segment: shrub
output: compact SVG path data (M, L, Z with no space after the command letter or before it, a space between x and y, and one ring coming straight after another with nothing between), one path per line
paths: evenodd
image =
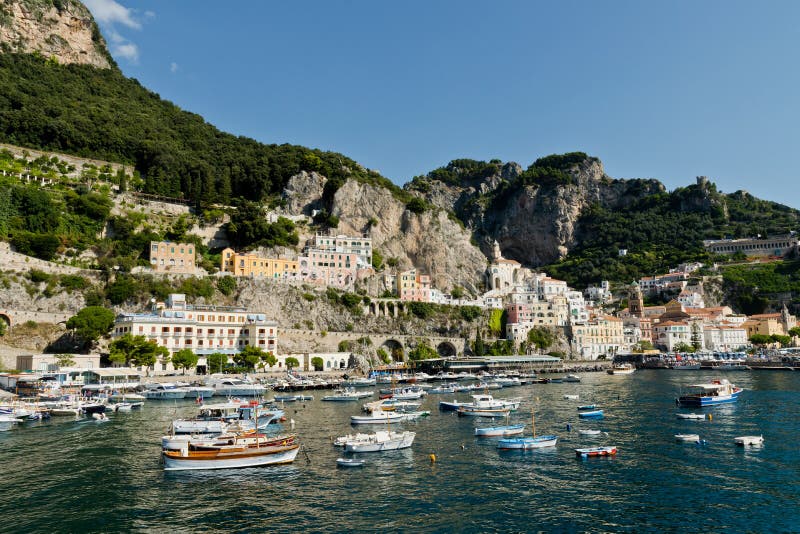
M427 208L427 204L423 199L418 197L414 197L406 203L406 208L413 213L418 214L424 213Z
M459 306L459 312L462 318L467 321L472 321L477 318L481 316L482 311L480 307L474 306Z
M422 319L426 319L432 316L435 312L435 307L433 304L426 302L411 302L409 305L409 309L413 315Z
M59 280L59 285L69 292L76 290L82 290L90 286L90 282L85 277L77 275L62 275Z
M230 296L236 290L237 284L235 278L231 276L225 276L218 279L217 282L217 289L226 296Z
M322 371L324 368L324 362L322 358L318 356L316 356L311 359L311 363L315 370L316 371Z

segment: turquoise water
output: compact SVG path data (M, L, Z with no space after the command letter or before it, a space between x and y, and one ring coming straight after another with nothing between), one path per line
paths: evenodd
M31 424L0 434L0 496L0 532L76 532L175 531L179 532L322 531L550 532L735 531L779 532L800 531L800 455L797 444L800 415L800 373L762 372L733 372L723 375L746 390L737 404L703 409L713 420L678 420L674 400L680 386L722 376L704 371L650 371L624 376L585 374L580 384L540 384L493 392L498 397L523 397L525 401L511 421L530 423L530 409L535 404L537 434L556 433L560 438L557 449L498 453L493 438L473 438L474 425L492 426L486 421L437 412L438 399L454 397L430 395L422 408L433 410L430 418L402 426L418 433L412 449L359 455L368 461L363 469L340 469L334 462L343 452L330 445L331 437L353 432L348 417L359 409L355 403L323 403L318 400L286 406L311 462L301 453L293 465L230 471L164 473L159 463L159 439L173 418L192 414L197 408L191 403L148 401L143 411L110 415L110 422L62 420ZM616 458L576 459L574 447L615 444L620 451ZM602 421L578 421L576 404L596 403L607 411ZM732 444L735 435L764 434L764 447L745 450ZM697 433L709 443L705 446L676 443L673 434ZM601 438L581 438L577 428L599 428L609 433ZM580 394L580 401L563 400L563 394ZM430 454L435 453L438 461L431 465Z

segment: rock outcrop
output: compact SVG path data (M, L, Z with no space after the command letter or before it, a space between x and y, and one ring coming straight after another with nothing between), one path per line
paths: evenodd
M82 3L71 0L63 0L53 3L28 0L18 0L0 4L0 52L38 53L47 58L53 58L63 64L86 64L101 68L111 68L112 61L106 49L106 45L89 10Z

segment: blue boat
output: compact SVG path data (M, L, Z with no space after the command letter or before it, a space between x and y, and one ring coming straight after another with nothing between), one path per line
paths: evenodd
M602 409L597 409L595 410L582 411L578 414L580 418L603 418L604 414Z
M460 407L470 403L455 401L455 400L451 402L443 401L439 401L439 409L442 411L457 411Z
M581 405L577 407L577 410L581 411L594 410L598 407L594 404L591 404L587 405Z
M699 407L730 403L736 402L743 388L735 386L725 379L713 380L709 383L696 384L688 386L685 393L675 400L680 406L692 406Z

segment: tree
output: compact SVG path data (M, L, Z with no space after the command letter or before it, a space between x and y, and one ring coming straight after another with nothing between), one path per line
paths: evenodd
M640 340L636 345L632 352L638 353L642 353L648 350L653 350L654 348L653 343L648 340Z
M753 334L748 340L754 345L758 345L763 346L768 344L773 341L771 336L762 334Z
M324 362L322 358L318 356L316 356L311 359L311 363L315 370L316 371L322 371L324 368Z
M231 276L225 276L218 279L217 282L217 287L222 294L229 296L236 290L237 284L235 278Z
M381 347L377 349L376 354L378 357L382 362L387 364L391 362L391 359L389 355L383 347Z
M158 358L168 356L169 352L167 348L159 345L154 341L149 341L143 336L136 336L126 333L112 342L110 346L110 352L109 359L113 362L136 367L142 366L149 367L155 364Z
M422 341L415 346L409 353L408 358L412 361L416 361L436 358L439 356L435 349L428 345L426 341Z
M253 369L259 364L266 355L265 351L259 347L251 345L248 345L241 351L232 356L233 360L238 366Z
M528 333L527 340L530 348L534 347L540 351L544 351L555 343L555 335L553 331L545 327L537 327L533 327Z
M294 357L287 357L285 361L286 367L290 370L296 367L299 367L300 363L298 359Z
M454 299L461 299L464 295L464 289L460 286L454 286L451 291L451 297Z
M383 266L383 255L377 250L373 250L372 257L372 264L373 268L377 271L381 270Z
M781 347L786 347L790 345L791 343L791 338L792 337L783 335L774 334L770 336L773 342L780 343Z
M275 355L271 352L266 352L262 357L263 364L267 365L271 368L277 363L277 359Z
M800 337L800 327L794 327L789 330L788 334L793 337Z
M73 330L74 335L82 341L84 348L89 348L102 336L110 332L114 324L115 316L113 312L105 307L95 306L88 306L79 311L76 315L72 316L66 323L67 328Z
M72 358L70 354L57 354L55 357L58 367L61 368L74 366L76 362Z
M691 353L695 352L695 350L693 346L688 344L684 342L680 342L674 346L674 351L676 352L687 353Z
M218 372L222 372L226 366L228 361L228 356L225 354L219 352L210 354L207 358L207 365L209 373Z
M476 356L482 356L486 354L486 349L482 339L481 334L480 327L476 331L476 335L473 350Z
M196 367L199 357L191 349L185 348L177 352L172 357L173 366L177 369L183 369L184 373L188 369Z

